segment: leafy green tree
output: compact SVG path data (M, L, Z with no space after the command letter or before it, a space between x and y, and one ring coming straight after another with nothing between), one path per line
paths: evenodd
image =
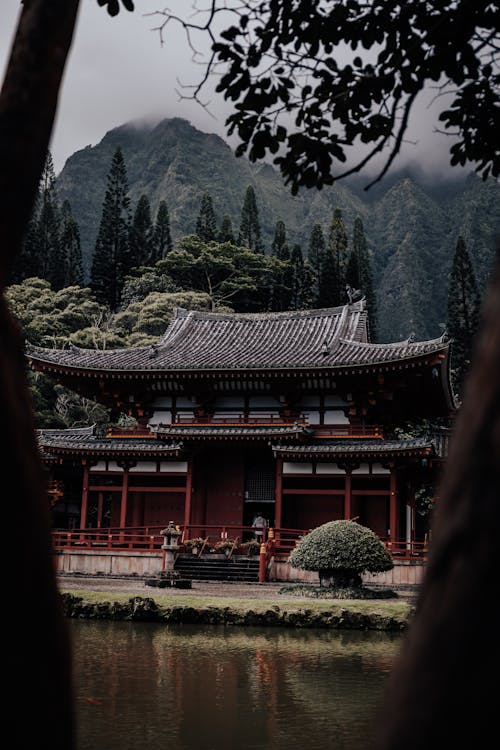
M157 342L159 337L163 335L172 317L175 308L180 307L190 310L204 310L208 311L212 309L212 299L204 292L182 291L173 293L153 292L139 302L133 302L118 312L112 319L112 330L126 342L126 346L145 346Z
M104 315L106 308L99 304L88 287L69 286L59 290L53 290L49 281L36 277L25 279L20 285L11 285L5 294L8 305L19 324L27 341L33 344L48 347L64 347L70 341L72 334L91 324Z
M196 223L196 235L204 242L209 242L217 240L217 222L211 195L208 193L204 193L202 197L200 209Z
M254 188L250 184L246 190L241 215L238 239L238 244L260 253L264 251L262 241L259 215Z
M162 261L157 264L158 270L170 276L176 284L184 289L204 292L210 296L214 310L229 304L238 311L248 311L262 308L263 301L269 298L270 281L272 276L271 262L263 254L257 253L244 246L236 246L229 243L203 243L195 234L183 238L179 243L179 249L173 251Z
M234 234L231 220L228 214L224 214L222 218L221 224L218 236L219 243L229 242L233 244L236 244L235 238Z
M154 255L153 244L153 227L149 200L147 196L143 194L139 199L135 210L130 228L130 246L129 250L130 254L130 267L141 266L150 263Z
M80 239L79 227L72 215L71 208L69 201L64 200L61 211L61 235L60 239L61 253L64 260L64 281L63 286L82 286L84 279L83 264Z
M419 0L392 0L367 4L361 1L317 3L276 0L270 3L245 2L232 16L234 23L220 34L195 96L199 96L212 68L225 67L216 89L234 106L226 122L229 134L238 136L237 156L247 152L251 161L263 160L270 153L295 195L301 186L319 188L360 170L378 154L388 154L372 184L389 169L403 144L416 98L439 81L442 105L437 111L438 128L455 136L450 145L451 165L472 163L483 176L500 174L500 156L496 135L499 131L498 14L496 6L489 2L436 0L424 6ZM217 13L212 13L209 21L198 25L206 33L213 33ZM183 24L193 37L193 18ZM345 50L351 48L353 56L346 56Z
M349 251L348 248L348 236L341 210L337 208L334 211L332 221L329 230L327 248L333 259L333 264L329 259L330 276L333 286L331 299L334 305L342 305L347 301L345 293L346 275Z
M326 523L316 528L300 540L289 556L289 563L292 567L319 572L320 586L329 586L337 588L362 588L362 574L366 572L373 573L388 571L393 568L392 558L380 539L373 531L351 520L338 520Z
M104 302L113 310L117 309L124 279L131 267L129 246L130 202L128 191L128 181L126 167L121 148L117 147L113 157L107 179L107 185L102 208L102 213L93 258L91 272L91 287L99 301Z
M121 306L125 307L133 302L138 302L144 299L150 294L154 292L177 292L178 288L168 274L159 272L157 268L153 267L141 267L133 269L125 279L121 296Z
M168 207L166 201L163 200L159 202L153 234L151 263L155 263L165 257L173 248Z
M449 280L447 330L453 341L451 358L453 382L457 391L461 392L465 376L469 369L480 319L480 308L481 304L473 266L463 237L459 236L457 242Z
M357 258L358 272L358 284L352 284L348 277L345 281L355 288L360 288L366 299L371 339L376 342L378 329L377 308L377 304L376 295L374 287L371 257L369 251L362 221L360 217L356 217L353 227L352 252Z

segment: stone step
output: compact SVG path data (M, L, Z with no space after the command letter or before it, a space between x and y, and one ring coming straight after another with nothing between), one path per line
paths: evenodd
M241 581L253 582L258 581L259 571L259 560L241 559L212 559L208 557L197 558L193 556L178 555L173 569L186 578L196 579L200 580Z

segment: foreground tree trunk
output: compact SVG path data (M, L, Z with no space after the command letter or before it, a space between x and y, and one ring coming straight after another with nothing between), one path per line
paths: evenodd
M0 303L0 422L5 432L0 456L0 474L4 488L10 486L10 493L4 492L4 519L10 523L3 533L9 542L4 560L7 588L4 594L7 609L5 642L7 653L3 673L6 690L3 732L17 748L39 747L68 750L75 747L70 642L58 595L51 551L49 513L36 439L21 335L6 306L3 291L10 276L13 259L19 254L49 146L61 81L77 15L78 0L24 0L0 99L0 281L2 292Z
M496 682L500 665L500 645L496 624L498 589L500 514L500 264L497 256L496 269L486 297L482 322L470 373L465 385L464 400L456 423L451 447L441 484L429 560L414 620L411 625L398 662L391 676L382 712L379 718L377 750L420 750L427 747L472 748L482 741L488 729L496 734L497 698Z

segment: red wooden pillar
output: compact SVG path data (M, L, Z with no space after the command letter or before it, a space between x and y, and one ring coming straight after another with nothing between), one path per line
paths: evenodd
M282 488L283 466L283 460L279 457L276 462L276 472L275 495L275 516L274 521L275 525L275 529L282 529ZM276 543L281 538L279 532L275 534Z
M185 498L185 508L184 515L185 539L190 537L191 512L192 492L192 462L191 458L188 462L187 471L186 481Z
M389 514L389 541L392 543L398 540L398 509L396 479L396 475L394 466L391 466L390 483Z
M83 476L82 499L81 505L80 528L86 528L87 522L88 505L89 483L89 465L84 465Z
M124 528L126 526L127 510L128 493L129 473L129 466L125 465L123 469L123 474L121 495L120 514L120 520L119 524L120 528Z
M103 493L99 491L98 496L97 518L97 528L101 528L102 524L103 502Z
M346 470L345 481L344 509L344 520L350 520L352 517L352 476L350 470Z

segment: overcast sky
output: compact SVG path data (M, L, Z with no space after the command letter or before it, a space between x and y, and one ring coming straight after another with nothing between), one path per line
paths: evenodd
M117 18L110 18L95 0L81 0L79 19L65 75L51 147L56 173L61 170L66 159L77 150L98 143L109 129L137 119L159 120L164 117L182 116L202 131L216 133L225 138L224 120L228 113L228 106L219 96L212 99L211 108L217 119L212 118L196 103L178 100L178 77L186 84L198 81L199 69L191 62L191 53L180 30L168 34L163 48L154 29L159 19L144 14L164 7L164 0L137 0L134 14L122 10ZM433 118L427 107L429 97L425 97L408 139L417 143L407 145L403 154L395 164L395 168L410 161L432 173L448 171L450 139L433 134ZM20 0L0 0L0 70L2 79L19 13ZM186 5L192 0L173 0L169 6Z

